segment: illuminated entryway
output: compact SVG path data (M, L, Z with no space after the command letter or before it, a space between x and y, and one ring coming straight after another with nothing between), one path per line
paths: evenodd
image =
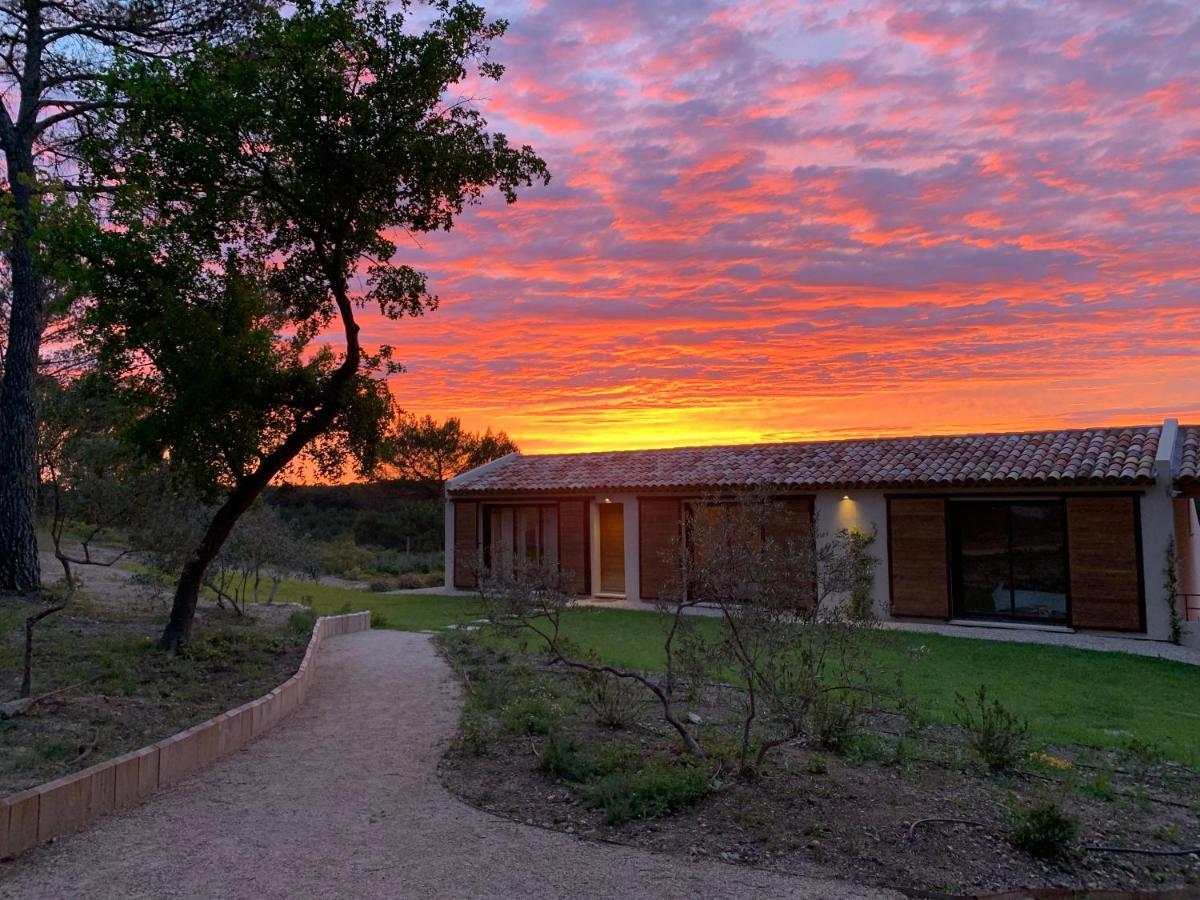
M600 593L606 595L626 595L625 566L624 503L605 502L598 505L599 523L599 551Z

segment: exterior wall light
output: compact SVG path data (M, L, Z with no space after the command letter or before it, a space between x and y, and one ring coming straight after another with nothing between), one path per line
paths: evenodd
M845 493L842 498L843 501L850 501L851 499L849 495Z
M605 497L602 502L606 504L608 504L612 503L612 502L611 498Z

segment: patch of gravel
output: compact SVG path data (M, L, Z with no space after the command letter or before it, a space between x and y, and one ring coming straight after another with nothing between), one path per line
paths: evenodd
M330 641L321 649L317 684L306 705L264 738L134 810L105 818L90 829L0 866L0 897L7 898L364 898L508 898L622 897L629 898L756 897L882 898L900 895L838 882L774 874L755 869L590 842L497 818L458 801L437 780L438 759L453 735L462 698L459 686L424 634L372 630Z

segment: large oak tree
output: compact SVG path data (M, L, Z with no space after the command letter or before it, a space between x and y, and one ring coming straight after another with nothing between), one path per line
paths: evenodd
M370 468L391 416L390 396L379 375L395 371L386 347L370 355L360 342L359 313L371 306L390 319L418 315L436 305L422 273L396 259L399 235L449 228L463 208L494 186L511 203L520 188L550 178L542 159L489 130L479 110L455 93L468 78L498 79L503 71L487 54L506 26L473 3L441 0L421 9L370 0L302 0L288 16L267 14L243 44L202 49L184 62L133 60L112 79L106 101L124 108L122 115L107 117L89 152L90 162L120 184L105 228L86 251L94 301L88 324L102 380L135 411L130 436L151 457L166 458L173 471L218 505L201 539L184 563L160 646L172 652L187 642L203 576L236 522L269 482L302 455L324 471L336 470L350 456Z

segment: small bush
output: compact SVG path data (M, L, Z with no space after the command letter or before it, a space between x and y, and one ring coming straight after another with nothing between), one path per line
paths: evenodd
M809 775L824 775L828 774L828 762L826 758L823 754L814 752L809 754L806 762L805 769Z
M857 732L861 717L861 707L856 703L839 701L824 695L814 703L810 712L810 729L822 749L838 752L844 750Z
M1022 756L1028 733L1028 725L995 699L988 703L986 686L981 685L976 692L973 706L961 695L957 695L956 720L966 733L969 747L990 771L997 772L1012 769Z
M1009 839L1013 846L1040 859L1054 859L1065 855L1071 843L1078 835L1079 825L1077 819L1061 810L1054 803L1045 803L1030 808L1013 810L1010 814L1010 824Z
M593 762L581 751L574 740L558 732L550 736L543 748L539 761L539 769L545 773L572 782L582 782L594 776L596 772Z
M485 753L494 738L494 729L488 718L477 709L469 708L464 711L460 721L459 741L464 750L475 755L481 755Z
M708 775L701 769L688 766L675 766L657 761L632 773L615 773L602 777L585 789L584 797L589 806L603 810L607 824L619 824L630 820L659 818L695 804L709 792Z
M1091 780L1083 782L1079 787L1080 792L1095 799L1107 802L1113 802L1116 798L1116 793L1113 783L1113 770L1110 766L1106 766L1097 772Z
M529 735L547 735L554 731L561 718L561 712L547 697L535 695L526 695L512 701L502 709L500 717L501 725L507 733Z
M293 612L288 618L287 623L289 630L298 637L307 637L311 635L316 622L317 616L310 608L305 610Z
M370 614L370 624L371 628L384 628L388 627L388 621L385 615L381 612L377 610L372 610Z
M643 688L627 680L601 672L589 672L579 679L578 700L591 711L594 721L601 726L617 729L626 729L636 722L644 706Z

